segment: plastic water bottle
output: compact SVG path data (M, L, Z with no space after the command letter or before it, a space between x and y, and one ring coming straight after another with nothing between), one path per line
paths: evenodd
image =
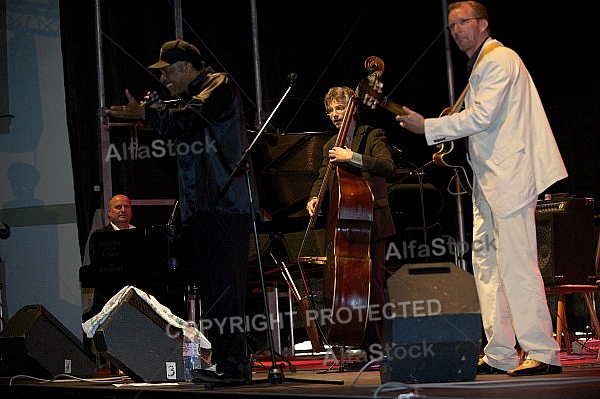
M196 343L191 341L184 336L183 343L183 349L184 371L184 378L186 382L191 382L193 377L191 371L194 369L201 369L201 361L199 351L199 345ZM194 326L194 322L189 322L188 325L190 326Z

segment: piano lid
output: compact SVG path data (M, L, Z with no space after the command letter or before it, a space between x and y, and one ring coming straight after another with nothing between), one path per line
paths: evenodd
M259 142L262 153L260 157L256 156L253 159L259 191L260 205L264 210L275 218L291 216L304 208L314 181L318 178L319 169L323 162L323 146L336 132L305 132L301 133L271 134L263 136Z

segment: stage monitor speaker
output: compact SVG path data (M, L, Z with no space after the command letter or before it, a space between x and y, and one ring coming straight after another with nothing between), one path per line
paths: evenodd
M391 308L383 312L384 318L383 345L382 352L387 358L382 364L380 370L382 383L391 381L415 383L470 381L475 379L482 338L481 318L480 309L473 276L451 262L422 264L405 264L387 279L387 304Z
M184 380L184 372L181 330L170 326L156 311L133 290L130 290L120 301L108 316L97 329L93 338L98 353L128 375L134 380L140 382L172 382Z
M554 194L551 199L539 201L536 207L536 220L538 259L538 263L545 285L580 284L596 284L595 258L596 243L595 239L594 198L577 198L564 194Z
M25 306L12 316L0 336L0 350L2 375L9 375L25 374L41 378L52 378L63 373L79 377L90 377L96 372L96 363L94 354L84 349L83 343L63 325L47 310L39 303Z

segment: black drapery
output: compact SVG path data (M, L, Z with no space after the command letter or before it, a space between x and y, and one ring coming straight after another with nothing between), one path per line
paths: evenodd
M384 90L396 103L405 104L427 116L436 116L449 105L443 30L442 2L404 2L398 11L396 3L366 2L349 8L347 1L308 1L300 2L257 1L261 70L264 110L269 115L287 88L287 74L298 73L297 84L266 130L279 133L326 131L332 128L322 106L323 95L333 84L354 86L366 75L362 64L367 57L376 55L385 61ZM562 14L564 10L548 8L549 18L541 19L535 11L525 12L519 1L485 0L491 17L492 35L517 51L525 61L538 87L571 177L550 189L582 196L600 196L600 190L594 173L599 167L594 152L599 143L597 131L600 81L597 72L599 52L593 36L581 32L582 27L595 25L591 15L580 13L574 19ZM100 130L95 15L95 1L60 0L60 11L68 129L70 139L80 244L83 251L95 209L103 207L101 194L93 188L101 184L99 137ZM156 61L161 43L174 38L175 27L172 2L165 0L132 0L128 1L101 1L101 29L106 105L125 102L124 89L129 88L138 97L157 86L156 77L144 67ZM218 2L182 0L183 38L197 45L209 63L216 69L230 72L239 86L244 98L249 130L255 129L256 114L252 32L249 0L225 0ZM428 148L421 138L399 128L389 112L378 109L368 112L375 124L387 130L392 144L400 148L408 161L418 166L430 160L435 149ZM465 56L452 45L456 89L459 93L466 83ZM445 195L449 171L437 168L429 171L428 176ZM454 197L447 200L451 213ZM566 41L569 45L559 48L555 45Z
M93 188L99 185L100 170L99 157L98 78L96 64L94 5L93 1L63 1L59 3L60 9L61 33L67 121L72 163L79 242L82 258L89 230L91 229L94 211L101 206L101 194Z

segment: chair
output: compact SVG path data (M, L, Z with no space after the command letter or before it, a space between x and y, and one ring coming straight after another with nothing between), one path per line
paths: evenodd
M567 354L572 355L571 339L567 323L565 308L565 296L571 294L575 294L579 293L584 295L586 306L589 314L593 332L596 338L600 338L600 325L594 304L594 295L598 290L599 279L593 284L567 284L551 286L545 286L546 295L557 295L557 304L556 341L562 349L562 340L564 335L564 343ZM600 253L600 238L598 238L596 251L595 264L596 276L598 279L598 272ZM597 362L600 362L600 352L599 350Z

